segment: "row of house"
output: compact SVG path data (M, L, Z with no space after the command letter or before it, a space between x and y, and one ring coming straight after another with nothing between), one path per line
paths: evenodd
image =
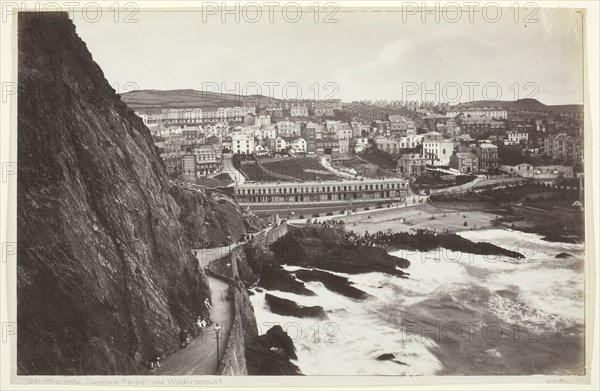
M212 144L202 144L198 145L186 146L184 150L170 150L167 152L159 148L159 152L167 171L170 175L177 176L181 175L186 180L194 180L200 177L206 177L221 172L222 168L222 153L219 147Z
M143 121L145 125L152 124L195 124L203 122L241 121L248 114L255 114L257 109L255 106L235 106L237 107L195 108L166 108L158 110L154 110L136 111L136 113Z
M426 171L427 165L432 164L432 157L439 156L443 157L445 164L447 158L447 165L461 174L470 175L480 172L492 170L499 167L498 147L490 142L467 143L460 143L455 145L454 141L445 140L443 141L432 141L427 144L436 146L434 150L429 147L429 152L425 153L425 149L420 153L411 153L403 154L398 161L397 172L405 176L414 178L423 175ZM440 151L439 148L445 145L447 149Z
M266 107L260 108L255 105L249 105L244 101L241 106L223 107L204 107L170 108L139 110L135 112L143 121L145 125L154 124L196 124L204 122L221 122L225 121L236 122L241 122L249 115L265 114L274 117L282 117L285 109L291 117L325 116L333 116L336 110L341 110L341 101L338 99L331 99L327 100L270 100Z

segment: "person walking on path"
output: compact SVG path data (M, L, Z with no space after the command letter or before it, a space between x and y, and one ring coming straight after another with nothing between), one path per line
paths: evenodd
M211 305L208 298L205 298L204 302L204 306L205 305L207 309L211 309Z

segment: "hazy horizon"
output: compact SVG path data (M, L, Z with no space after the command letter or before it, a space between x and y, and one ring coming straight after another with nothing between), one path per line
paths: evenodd
M386 99L391 100L446 101L452 104L475 100L510 100L533 98L548 105L583 103L583 56L582 15L572 9L541 9L531 17L523 13L517 17L509 8L502 8L502 16L493 24L475 15L473 24L464 16L456 23L447 22L442 16L437 24L434 15L424 16L425 24L419 15L404 15L396 9L377 12L341 9L332 16L336 23L322 23L329 12L321 10L319 14L305 10L297 23L286 22L278 11L273 14L274 24L265 13L256 24L250 22L251 13L242 14L238 24L233 14L204 15L198 11L177 10L136 13L132 18L136 23L115 23L112 15L103 15L97 23L86 21L81 14L71 14L77 30L108 80L118 91L190 89L247 95L258 94L280 98L324 99L335 98L345 101ZM527 16L536 23L523 23Z

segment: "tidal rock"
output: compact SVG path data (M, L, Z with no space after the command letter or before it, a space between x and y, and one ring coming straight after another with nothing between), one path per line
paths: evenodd
M354 299L364 299L368 297L367 293L353 286L349 279L344 277L339 276L323 271L314 269L308 270L300 269L295 272L296 277L304 281L320 281L328 289Z
M384 353L386 354L382 354L376 358L378 359L376 360L384 361L389 360L393 360L395 357L395 355L391 353Z
M500 255L518 259L523 259L524 257L521 253L503 248L494 244L483 242L474 242L455 234L439 234L424 232L419 232L415 234L405 232L393 233L389 239L389 246L394 249L411 250L415 250L424 252L433 250L439 248L445 248L450 250L487 256L493 256Z
M287 333L283 330L281 326L276 325L269 329L265 335L259 337L263 346L280 348L284 351L286 356L292 359L297 359L296 350L292 340Z
M251 338L247 342L245 348L246 363L249 375L297 375L301 374L297 366L291 363L290 359L297 359L296 350L292 340L287 333L283 330L281 326L277 325L269 329L265 334Z
M304 318L310 318L327 319L327 316L322 306L302 306L293 301L275 296L271 294L266 293L265 298L272 312L280 315Z
M564 258L568 258L573 256L573 255L569 253L562 252L558 254L554 257L556 258L560 258L558 259Z
M332 271L356 274L376 271L386 273L400 277L406 277L407 273L399 269L406 269L411 264L408 260L390 255L384 248L359 245L345 244L342 233L333 228L314 227L304 228L288 227L288 233L277 240L272 246L275 260L282 264L288 264L306 267L313 267Z
M313 296L316 294L305 287L304 283L295 279L293 275L282 268L281 266L273 264L265 264L262 268L259 283L260 286L269 290L278 290L303 295Z
M291 362L289 358L283 356L277 352L265 347L255 339L248 342L245 347L245 356L248 375L282 376L289 375L301 375L299 368Z

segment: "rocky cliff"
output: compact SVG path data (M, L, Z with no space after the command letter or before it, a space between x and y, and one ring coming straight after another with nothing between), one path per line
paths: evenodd
M18 234L17 309L18 331L17 358L19 374L141 374L144 370L140 363L153 356L177 349L179 328L189 327L199 314L206 315L201 300L209 295L208 282L191 253L192 241L200 239L184 229L186 218L173 196L185 200L184 210L193 210L197 221L210 214L217 222L203 229L202 234L217 239L224 235L223 225L239 225L243 218L238 208L228 207L226 215L211 213L212 204L197 205L201 196L186 196L171 188L164 165L157 154L149 131L111 88L66 13L42 14L20 13L18 38L19 60L18 141Z
M170 193L181 209L180 221L185 230L187 239L195 246L201 247L206 244L212 244L212 246L220 246L229 236L234 241L239 241L242 235L248 232L254 232L262 229L260 219L249 211L241 211L239 206L229 197L217 191L202 192L196 190L183 188L173 184L170 189Z

